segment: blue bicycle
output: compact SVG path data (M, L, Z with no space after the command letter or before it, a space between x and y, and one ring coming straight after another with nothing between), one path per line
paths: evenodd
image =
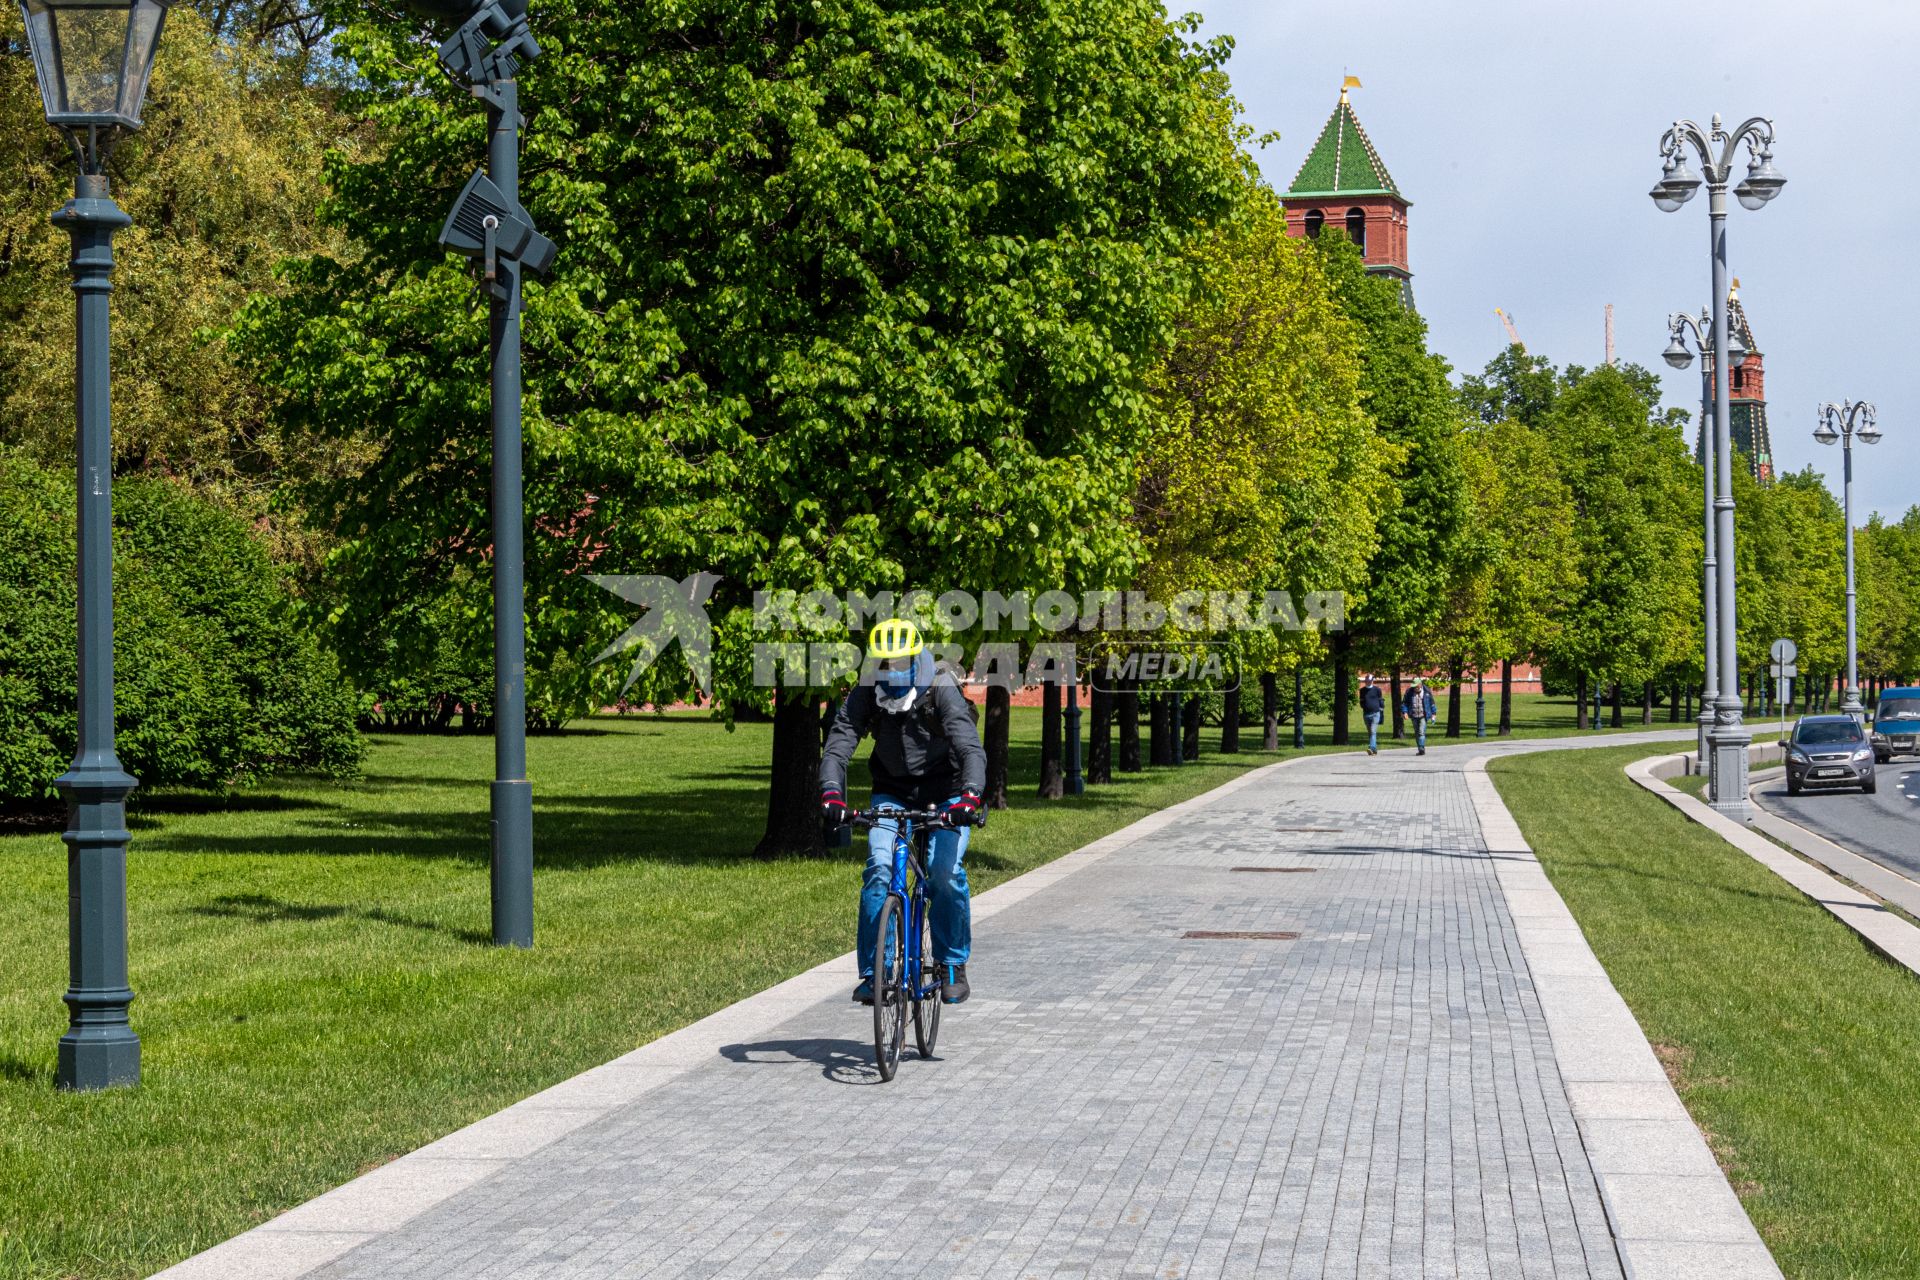
M903 1047L909 1004L917 1048L922 1058L932 1058L938 1034L941 1014L940 982L931 960L931 935L928 911L930 888L927 871L927 845L933 830L944 823L944 814L938 809L913 810L887 807L849 813L850 823L869 830L881 819L895 822L896 837L890 890L879 914L872 968L875 1056L882 1081L893 1080Z

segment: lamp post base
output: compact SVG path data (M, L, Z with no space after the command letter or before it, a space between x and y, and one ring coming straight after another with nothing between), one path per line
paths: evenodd
M1728 726L1716 726L1711 739L1712 752L1710 798L1712 809L1744 823L1751 817L1751 804L1747 794L1749 770L1748 749L1752 736L1742 723Z
M141 1077L141 1055L139 1037L123 1024L97 1028L73 1027L59 1040L55 1080L57 1089L80 1092L94 1091L138 1084ZM128 988L114 992L91 993L123 1011L134 995Z

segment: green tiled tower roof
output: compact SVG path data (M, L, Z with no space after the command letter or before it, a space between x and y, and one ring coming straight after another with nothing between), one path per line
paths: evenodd
M1358 121L1344 91L1339 102L1285 195L1289 196L1388 195L1403 199L1375 148Z

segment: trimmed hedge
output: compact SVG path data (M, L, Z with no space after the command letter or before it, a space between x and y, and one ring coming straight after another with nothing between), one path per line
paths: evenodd
M355 722L356 698L331 656L296 626L286 572L274 564L245 521L166 478L135 477L116 481L114 557L116 744L124 766L146 786L228 787L274 772L303 771L342 776L356 773L365 752ZM0 803L40 802L57 795L51 783L68 767L75 748L76 596L75 497L72 477L0 453Z

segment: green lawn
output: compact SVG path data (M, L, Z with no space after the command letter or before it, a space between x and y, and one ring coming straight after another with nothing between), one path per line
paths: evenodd
M1789 1277L1912 1278L1920 1272L1920 979L1872 952L1845 926L1760 866L1624 777L1622 767L1650 752L1644 747L1524 756L1494 762L1495 782L1611 977L1660 1054L1766 1242Z
M0 1277L137 1276L212 1244L399 1154L850 948L859 853L769 865L746 858L762 824L769 727L745 724L732 734L700 716L604 718L529 744L537 807L536 948L526 954L487 947L486 805L492 743L483 737L377 736L364 781L350 786L287 779L225 798L137 793L130 875L134 1027L143 1038L145 1082L138 1090L75 1098L51 1090L54 1046L65 1025L65 850L55 834L0 836L0 939L9 962L0 977ZM1015 810L998 815L968 855L975 889L984 889L1272 757L1217 755L1218 729L1206 730L1202 764L1129 777L1077 800L1044 804L1029 796L1037 773L1037 711L1015 717ZM1567 701L1520 697L1515 718L1521 734L1565 732L1573 721ZM1309 722L1309 751L1332 750L1326 719ZM990 956L976 980L992 983Z

